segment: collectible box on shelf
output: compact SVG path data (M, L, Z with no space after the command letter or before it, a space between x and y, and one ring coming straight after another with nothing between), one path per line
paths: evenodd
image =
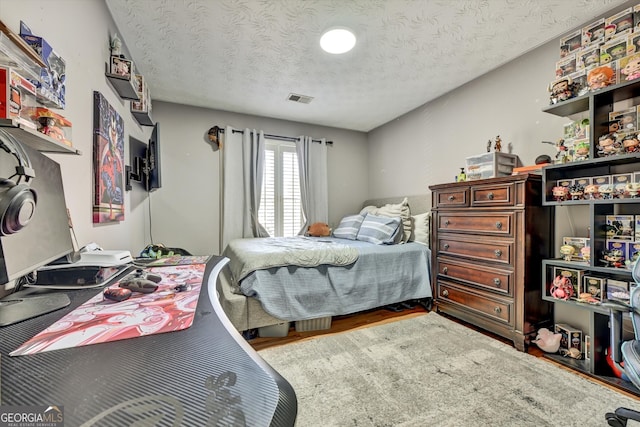
M633 263L634 264L640 257L640 241L636 241L632 242L628 242L628 254L627 258L629 262L628 266L629 266L630 269Z
M629 108L609 113L609 118L610 132L629 132L633 131L637 129L637 108L638 107L634 106ZM610 129L614 125L617 127L614 129Z
M512 174L514 168L522 165L518 155L499 152L492 152L466 158L466 172L467 180L472 180L490 178L504 176L508 176Z
M582 331L567 324L561 323L555 324L555 333L558 333L562 335L560 341L560 348L567 350L571 348L575 348L582 352L582 343L583 339L582 335Z
M618 268L625 268L628 254L629 245L632 241L620 240L606 240L606 248L603 254L602 261L605 267Z
M635 236L635 219L634 215L606 215L605 219L606 223L606 235L607 239L628 240L633 240Z
M560 39L560 58L566 58L572 52L576 51L580 49L582 45L582 30L577 30Z
M629 301L630 297L630 291L629 282L608 278L606 285L607 299L617 300L624 301Z
M635 215L635 223L634 221L635 226L634 231L634 241L639 242L640 242L640 215Z
M602 277L591 276L585 275L583 278L583 292L588 293L595 299L601 302L606 294L606 278Z
M640 78L640 52L638 53L633 53L620 59L619 69L620 71L620 82L636 80L636 79Z
M590 249L589 244L590 239L582 237L563 237L562 242L563 246L567 245L574 248L574 252L570 256L570 261L580 261L582 262L587 260L589 256L588 254Z
M135 87L139 97L139 101L131 101L131 111L140 112L151 112L151 106L150 91L148 86L143 76L139 74L135 74L134 77Z
M624 58L627 54L628 36L621 36L610 39L603 44L600 49L600 64L606 64L611 63L620 59Z
M42 59L47 66L46 68L41 68L41 73L39 81L35 82L37 100L42 104L49 107L65 109L65 98L66 64L63 58L57 54L44 38L34 35L26 24L20 21L20 35L23 40L32 47L35 51Z
M627 35L633 31L634 25L634 17L633 8L629 7L616 14L605 19L605 40L623 35Z
M0 118L14 120L23 125L36 130L36 122L29 116L28 112L30 108L34 108L36 104L36 88L33 83L19 74L11 68L0 67Z
M604 41L605 28L604 17L582 28L582 43L583 47L587 48L597 46Z
M42 133L51 137L59 142L71 147L73 146L72 141L72 123L62 115L44 107L37 107L29 110L29 115L38 125L37 130Z
M570 54L560 59L556 64L556 77L558 78L567 76L577 71L577 62L575 54Z
M575 300L579 294L582 286L582 278L584 274L583 270L561 267L553 267L553 273L554 279L560 277L568 279L571 284L572 288L572 294L569 298Z
M580 53L577 54L577 60L576 65L578 70L589 70L596 67L600 65L600 50L599 46L595 46L587 49L583 49Z
M612 175L612 182L615 191L618 198L626 198L628 195L628 187L629 183L633 182L633 173L626 173L624 174L618 174Z

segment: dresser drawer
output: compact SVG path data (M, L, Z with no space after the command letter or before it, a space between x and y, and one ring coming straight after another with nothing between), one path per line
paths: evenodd
M471 187L471 206L512 206L516 205L515 187L513 183L501 183L503 184L487 185L480 185Z
M442 281L438 281L438 299L462 307L466 310L471 311L502 323L513 325L513 315L512 302L491 298L448 283Z
M480 265L476 265L472 263L461 263L456 261L445 259L438 259L438 274L447 279L453 279L493 292L504 295L512 295L513 271L494 269Z
M438 227L439 231L467 232L472 233L479 233L506 236L511 236L513 231L514 217L514 212L500 213L489 213L485 212L481 213L465 212L466 213L458 212L447 212L438 214Z
M488 261L506 265L510 265L512 261L513 251L513 242L509 241L474 240L461 238L457 239L458 236L451 236L444 234L439 234L438 237L436 250L438 255L459 256L481 261Z
M437 191L435 194L435 202L437 207L465 207L469 206L469 187L461 187L459 188L443 191Z

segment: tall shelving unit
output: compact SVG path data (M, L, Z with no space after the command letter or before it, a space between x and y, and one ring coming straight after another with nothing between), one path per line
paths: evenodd
M624 268L605 267L601 261L603 252L606 248L606 215L630 215L640 214L640 198L577 200L556 201L552 194L552 189L559 180L610 175L640 171L640 153L624 154L600 158L595 157L598 138L608 132L609 113L616 110L616 102L630 101L636 106L640 101L633 98L640 97L640 79L615 85L549 106L542 111L562 117L588 112L590 127L590 151L589 160L547 166L543 170L544 205L549 206L565 207L580 206L588 212L591 231L589 239L591 248L589 262L565 261L560 258L542 260L542 294L544 300L553 302L556 308L583 311L588 319L588 329L582 332L590 337L590 346L585 351L585 360L577 360L553 354L547 356L578 371L598 378L615 386L640 396L640 391L631 384L616 377L606 361L606 352L610 345L609 328L609 311L602 306L556 299L550 295L550 285L553 280L555 267L583 271L583 274L632 282L631 271Z

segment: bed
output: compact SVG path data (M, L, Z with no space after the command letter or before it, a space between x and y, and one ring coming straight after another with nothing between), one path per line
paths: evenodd
M231 322L240 332L296 322L310 321L363 311L406 301L431 299L430 271L431 255L428 236L407 235L407 224L415 229L414 219L429 220L430 196L424 195L407 197L367 200L362 204L370 213L382 214L386 206L398 207L404 200L409 206L412 224L403 220L400 232L404 234L402 244L375 244L364 241L333 237L313 238L291 238L295 250L287 248L282 256L272 247L289 244L287 238L245 239L230 243L222 254L231 260L220 274L217 285L219 300ZM254 261L273 251L276 257L263 266L254 266ZM328 258L318 258L317 246L323 246L320 253ZM323 252L325 247L331 249L328 255ZM302 256L291 258L299 252L303 252Z

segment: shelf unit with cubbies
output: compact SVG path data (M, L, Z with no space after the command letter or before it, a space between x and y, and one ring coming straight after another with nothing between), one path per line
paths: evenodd
M602 260L603 253L606 249L606 216L611 215L633 215L640 214L640 198L626 198L563 200L556 200L552 193L552 188L561 180L632 173L640 171L640 152L597 158L597 139L608 132L609 113L616 110L616 102L627 102L640 103L636 98L640 97L640 79L615 85L552 105L543 109L544 112L563 117L588 113L589 123L590 152L588 160L545 166L542 171L544 194L543 205L570 208L574 206L580 206L588 212L590 254L587 261L566 261L562 258L546 259L542 261L542 290L543 300L553 302L556 310L574 312L586 313L588 328L582 332L590 337L590 343L583 360L575 360L556 354L547 354L549 358L578 371L640 396L640 391L630 383L616 377L607 362L606 355L610 345L609 314L608 309L596 304L581 303L574 299L567 300L557 299L550 295L550 286L558 269L578 270L585 275L632 282L633 278L629 269L608 267ZM580 282L578 292L583 288ZM606 299L606 292L602 297Z

